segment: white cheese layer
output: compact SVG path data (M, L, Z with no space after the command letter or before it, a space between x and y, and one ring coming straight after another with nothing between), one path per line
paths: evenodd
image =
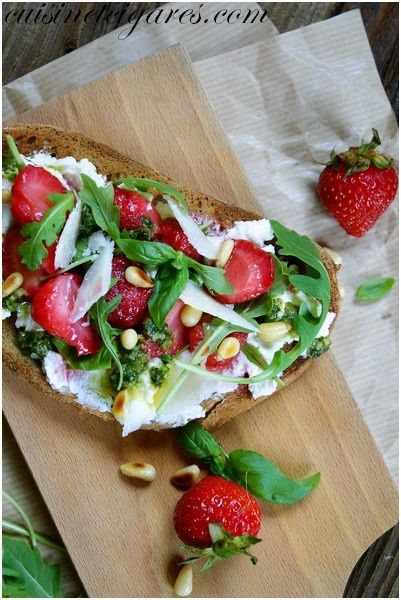
M249 221L235 221L233 226L227 230L225 237L228 239L245 239L255 243L262 248L267 240L269 241L275 237L269 220L265 218L262 219Z
M65 185L79 191L82 187L82 181L80 175L85 174L95 181L98 186L102 186L106 185L107 181L106 177L98 173L94 164L85 158L78 161L73 157L56 158L45 152L42 151L33 153L30 157L23 157L27 163L36 166L40 166L50 171L55 176Z

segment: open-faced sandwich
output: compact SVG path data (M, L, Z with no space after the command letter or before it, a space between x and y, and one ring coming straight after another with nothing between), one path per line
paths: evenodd
M281 224L178 187L167 178L83 136L43 126L26 126L7 129L3 149L3 315L3 350L7 365L62 400L108 419L115 417L123 426L123 435L138 429L175 427L201 417L206 428L216 426L259 402L301 374L312 360L330 347L329 332L340 306L335 266L329 255L307 238L287 229Z

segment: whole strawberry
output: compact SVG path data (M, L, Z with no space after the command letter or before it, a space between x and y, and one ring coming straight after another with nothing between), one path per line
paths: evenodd
M174 513L174 525L177 535L186 544L185 548L195 553L194 557L189 558L186 562L191 562L200 558L207 558L204 568L209 568L217 560L244 553L250 557L255 564L257 559L248 553L249 546L261 541L255 537L260 530L261 518L261 512L259 504L255 498L241 486L218 476L207 476L198 482L185 493L177 503Z
M359 238L369 231L395 198L398 185L397 173L393 166L393 160L375 151L376 147L382 143L377 130L373 129L373 136L371 141L358 147L351 147L348 151L338 154L332 152L330 161L320 175L317 187L318 196L326 210L334 216L347 233Z

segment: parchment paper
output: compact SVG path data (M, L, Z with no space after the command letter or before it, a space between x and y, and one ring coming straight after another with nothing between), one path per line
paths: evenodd
M333 336L333 351L393 476L397 478L398 384L398 294L396 289L377 303L364 306L354 302L355 288L366 278L388 275L398 278L398 221L397 202L390 208L371 232L361 239L349 237L321 208L314 191L320 168L313 162L326 160L333 146L343 149L370 137L372 126L378 128L385 142L382 149L397 157L397 127L395 118L379 78L359 12L352 11L338 17L278 36L272 24L219 27L218 36L213 26L195 29L176 25L153 28L147 25L140 26L130 40L116 41L118 30L6 86L4 92L4 118L9 118L29 108L178 41L182 42L192 58L199 77L217 114L253 184L266 216L276 218L330 246L342 255L344 264L339 279L345 290L342 313ZM34 509L44 514L30 480L28 484L22 476L26 468L21 462L11 459L17 452L5 433L4 485L30 508L30 497L35 499Z

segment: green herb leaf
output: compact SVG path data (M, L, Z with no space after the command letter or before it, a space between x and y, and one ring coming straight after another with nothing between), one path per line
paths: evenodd
M304 479L298 480L289 478L271 462L259 454L245 450L235 450L229 454L229 466L230 478L246 488L250 493L263 500L280 504L292 504L302 499L311 493L318 485L320 481L320 473Z
M356 298L361 301L368 302L374 301L379 299L388 293L392 288L395 282L395 279L391 277L385 277L383 278L379 278L367 280L358 287L356 293Z
M188 210L188 207L185 198L182 193L168 185L162 182L144 178L135 178L129 177L127 178L122 178L115 181L116 186L122 184L129 189L142 191L147 192L150 188L154 188L163 193L174 197L184 210Z
M84 186L82 190L79 192L79 196L84 204L90 207L94 219L99 228L108 233L114 230L113 227L118 229L119 223L119 209L114 203L114 189L111 183L103 187L97 186L95 181L85 174L81 174L82 181Z
M3 574L3 595L10 597L32 598L59 598L64 597L61 591L60 584L60 569L58 565L48 565L44 563L38 548L31 548L25 541L3 535L3 568L18 572L18 578L11 577Z
M104 370L110 368L111 364L111 356L108 349L104 346L101 347L97 354L89 357L80 358L78 357L75 349L65 342L57 338L53 338L53 343L59 352L67 362L70 368L76 370L92 371L95 370Z
M140 264L155 266L161 265L171 260L176 259L178 253L171 247L164 243L136 240L126 237L125 238L123 233L120 238L116 239L116 242L120 250L130 259L142 263Z
M148 303L149 312L156 326L160 328L162 327L168 314L173 307L187 283L189 278L189 273L186 267L178 269L169 263L161 266L157 272L154 282L154 286L152 294Z
M14 139L11 135L6 135L6 141L9 148L11 154L19 170L22 170L25 166L24 160L23 160L21 155L19 152Z
M31 271L37 270L44 258L48 255L48 251L44 244L48 246L54 243L65 222L66 218L67 212L72 210L74 206L74 196L72 192L67 192L64 194L49 194L48 199L55 204L47 210L39 222L31 222L24 225L21 231L22 236L30 238L19 247L18 252L22 258L22 263L26 264Z
M208 288L210 290L220 294L230 294L234 291L233 287L225 277L224 269L218 267L214 267L199 263L185 256L187 264L195 270L202 278L204 283Z
M252 345L247 342L244 343L241 349L246 358L261 369L264 370L268 368L268 365L265 360L260 351L257 347Z
M100 298L90 309L90 315L96 325L105 347L111 359L115 364L119 374L119 378L117 386L117 390L121 389L123 378L123 369L118 352L113 342L113 338L121 332L109 324L107 320L108 315L116 309L120 302L122 297L121 295L117 295L108 302L107 303L104 297Z
M274 281L272 286L269 291L270 296L278 295L282 294L287 288L288 284L288 277L284 271L284 266L282 262L278 259L276 255L273 255L274 265Z
M181 447L189 453L209 466L210 470L213 474L221 474L223 473L226 460L226 456L221 446L209 432L205 430L200 426L194 423L189 423L178 431L178 440Z

